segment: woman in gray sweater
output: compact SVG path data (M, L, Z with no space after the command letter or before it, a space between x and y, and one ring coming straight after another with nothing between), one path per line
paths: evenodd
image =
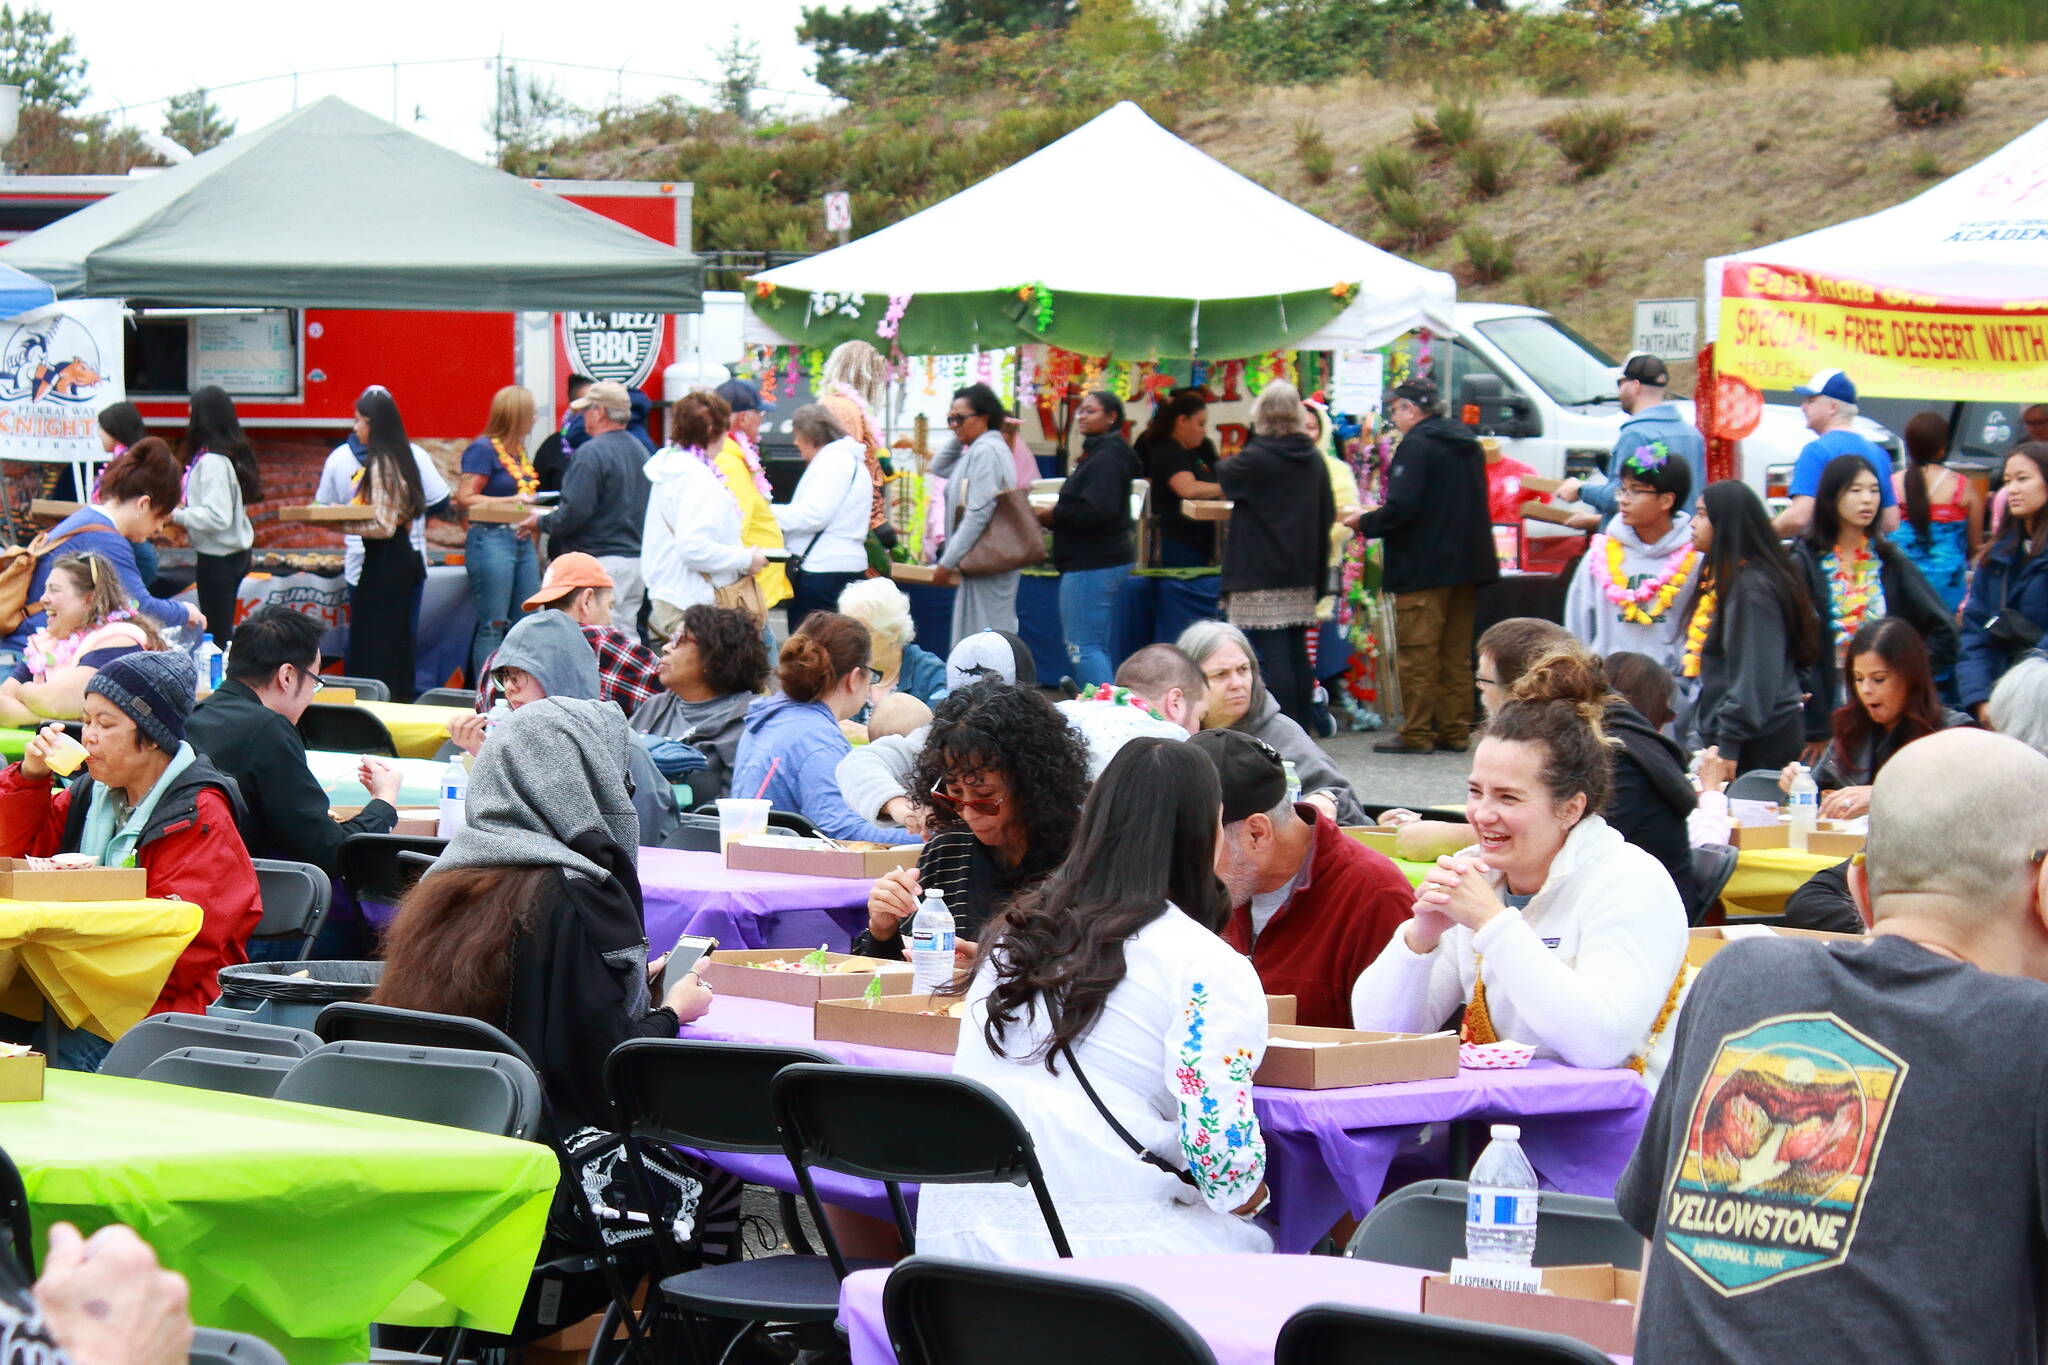
M206 385L193 393L184 455L185 469L182 502L171 518L186 530L197 556L197 595L207 631L223 649L231 640L238 587L249 569L254 530L246 506L262 498L256 462L230 397L219 387Z
M952 619L952 639L955 643L986 629L1015 633L1018 627L1016 604L1019 576L1017 569L991 575L961 576L958 567L993 521L997 496L1015 486L1016 470L1012 454L1001 433L1005 415L999 398L988 385L976 383L956 391L948 421L952 433L934 457L930 472L947 480L945 494L946 539L935 583L958 584Z

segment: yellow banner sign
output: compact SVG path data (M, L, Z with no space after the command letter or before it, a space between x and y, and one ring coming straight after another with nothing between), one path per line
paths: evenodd
M1743 262L1725 266L1716 354L1717 370L1762 390L1789 390L1823 369L1842 369L1864 395L1954 400L2039 401L2048 396L2048 300L1982 300L1907 291L1810 271Z

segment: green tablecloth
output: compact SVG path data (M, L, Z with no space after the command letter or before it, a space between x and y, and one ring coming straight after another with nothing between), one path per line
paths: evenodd
M49 1223L68 1219L86 1232L116 1221L133 1225L190 1284L193 1317L202 1326L251 1332L278 1346L295 1365L328 1365L368 1359L367 1325L373 1321L428 1326L457 1322L490 1331L511 1327L534 1264L558 1168L553 1152L542 1145L403 1120L97 1075L51 1071L43 1102L0 1103L0 1145L22 1170L41 1249Z
M19 760L23 755L29 741L34 737L35 731L10 727L0 727L0 757L10 761Z

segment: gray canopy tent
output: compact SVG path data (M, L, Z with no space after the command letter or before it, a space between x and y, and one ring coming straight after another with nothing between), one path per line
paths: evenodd
M703 268L699 259L355 108L340 98L328 97L139 183L0 249L0 261L47 281L61 297L118 298L166 305L377 308L469 311L563 311L594 308L700 313Z

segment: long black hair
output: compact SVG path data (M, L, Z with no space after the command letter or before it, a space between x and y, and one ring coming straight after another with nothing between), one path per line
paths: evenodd
M1868 743L1873 756L1877 755L1880 729L1870 717L1854 685L1853 671L1857 658L1873 653L1902 680L1906 697L1893 731L1898 741L1887 749L1886 757L1904 745L1944 728L1945 711L1934 683L1930 659L1921 632L1901 616L1886 616L1863 622L1847 646L1844 672L1848 700L1832 714L1832 731L1837 753L1850 760Z
M257 465L253 451L240 423L233 401L223 388L209 385L194 391L190 399L190 413L183 457L187 468L203 453L220 454L230 461L240 487L242 500L246 505L260 501L262 495Z
M1209 394L1203 388L1185 387L1172 391L1168 397L1154 404L1139 443L1144 446L1159 443L1173 443L1172 429L1180 419L1205 410L1210 404Z
M2022 552L2018 557L2023 560L2039 554L2048 538L2048 507L2036 513L2033 519L2035 525L2030 529L2022 526L2022 518L2008 507L1996 540L1987 544L1980 558L1988 556L1993 548L2018 547ZM2048 483L2048 442L2026 442L2016 447L2007 456L2008 461L2015 456L2027 459L2035 466L2038 476Z
M425 511L425 499L417 464L397 405L388 391L374 388L365 392L357 401L355 412L367 421L369 427L365 463L366 474L379 488L403 485L403 517L409 523Z
M1947 422L1935 412L1921 412L1909 419L1903 430L1903 441L1908 460L1902 483L1905 521L1914 529L1917 542L1923 550L1931 546L1931 511L1925 469L1926 465L1943 463L1946 458L1950 432Z
M1700 497L1711 527L1711 541L1696 593L1713 591L1720 601L1709 630L1708 648L1718 648L1729 614L1727 606L1740 573L1763 573L1780 605L1793 661L1804 668L1819 656L1819 634L1815 608L1807 588L1776 533L1757 494L1742 481L1730 479L1711 483Z
M1082 810L1071 853L1064 864L1037 888L1021 896L985 930L980 953L995 973L983 1032L993 1054L1004 1057L1004 1030L1042 1010L1051 1030L1045 1045L1024 1060L1042 1060L1051 1072L1060 1049L1085 1037L1126 972L1125 943L1172 904L1211 931L1222 927L1230 902L1213 869L1220 805L1220 783L1214 764L1192 745L1148 737L1125 744L1102 773Z
M109 405L98 413L98 425L122 447L131 447L147 436L147 430L139 410L133 403L124 401Z
M1804 537L1819 557L1833 550L1841 534L1840 499L1857 477L1866 472L1877 479L1876 471L1859 455L1849 454L1836 457L1825 466L1816 494L1810 522ZM1882 538L1882 530L1878 519L1874 519L1865 532L1873 542ZM1879 496L1881 506L1882 486L1880 481Z

